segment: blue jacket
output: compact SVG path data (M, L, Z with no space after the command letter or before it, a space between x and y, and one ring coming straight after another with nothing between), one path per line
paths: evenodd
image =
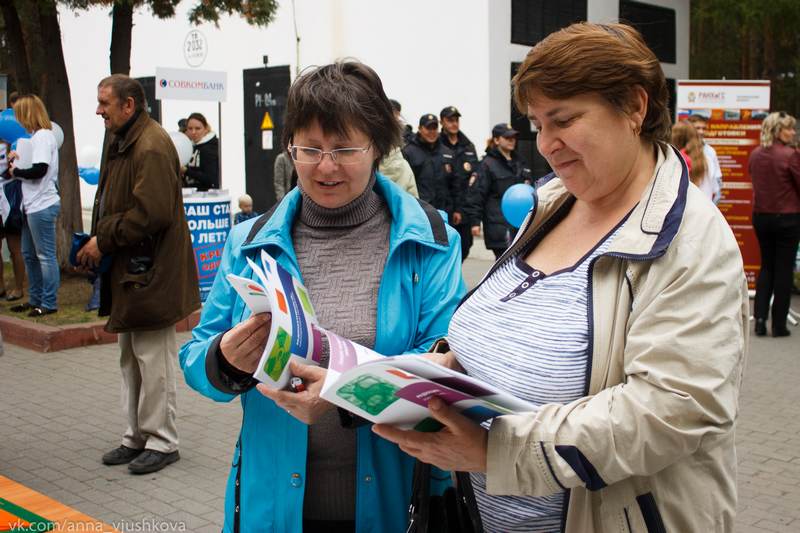
M403 192L390 180L378 174L375 191L385 199L392 216L389 251L378 294L375 351L386 355L425 352L437 338L445 336L451 316L465 292L461 271L460 239L450 226L440 224L436 235L429 217L439 215L431 209L426 212L415 198ZM242 532L301 532L307 445L307 426L289 415L256 390L252 389L240 395L243 415L240 440L236 447L226 492L224 533L233 531L237 465L241 462L240 487L240 527ZM263 248L296 277L300 275L291 237L292 222L297 217L301 198L296 188L278 205L270 219L247 244L246 239L257 218L234 226L226 243L218 273L191 340L181 347L180 361L187 383L200 393L216 401L228 402L237 396L216 388L209 377L213 370L207 371L207 351L221 334L248 317L249 311L224 277L229 273L255 278L244 257L256 258ZM368 425L357 428L356 521L358 532L405 532L411 488L413 460L394 445L374 435Z

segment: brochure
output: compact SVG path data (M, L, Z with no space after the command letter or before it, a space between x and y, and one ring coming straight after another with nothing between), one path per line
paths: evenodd
M326 336L329 346L328 372L321 391L322 398L369 421L425 431L436 431L442 426L431 416L426 403L436 395L478 424L500 415L537 410L535 406L476 379L449 369L418 355L402 355L387 357L320 327L305 287L263 250L260 265L247 258L249 265L260 282L230 274L227 279L253 313L272 312L272 320L268 339L254 377L271 388L285 389L291 377L289 362L295 360L303 364L320 365L322 350L322 335Z
M367 420L420 431L437 431L442 425L431 417L427 404L436 395L449 405L456 407L463 415L478 423L506 414L535 411L535 406L476 379L445 367L418 355L401 355L386 357L358 344L326 331L330 347L330 358L327 375L321 391L322 398Z
M261 267L248 258L249 265L261 283L260 285L252 280L229 274L227 279L253 313L272 312L270 335L254 376L257 380L274 388L281 389L286 387L291 377L289 370L289 363L292 359L305 364L320 364L322 350L321 331L313 326L318 325L316 316L305 288L302 284L265 252L261 252Z

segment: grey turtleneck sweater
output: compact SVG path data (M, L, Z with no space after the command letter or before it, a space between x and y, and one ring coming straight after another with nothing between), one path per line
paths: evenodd
M373 175L364 193L347 205L336 209L320 207L301 188L302 200L300 214L293 225L292 236L300 269L321 326L371 349L375 344L378 291L389 248L391 215L384 201L373 189L376 180ZM304 518L314 520L355 520L356 471L356 430L342 428L337 410L329 410L316 424L309 426ZM323 367L328 366L327 349L323 359Z

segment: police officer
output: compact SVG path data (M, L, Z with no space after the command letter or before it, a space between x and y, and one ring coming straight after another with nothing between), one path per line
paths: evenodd
M470 223L464 215L464 207L468 186L470 182L474 183L477 178L478 167L479 163L474 145L460 129L460 113L455 106L449 106L441 109L440 116L442 127L440 136L442 144L453 151L453 178L451 182L450 194L452 202L452 219L451 223L461 236L462 254L462 262L466 259L473 242Z
M517 133L509 124L502 123L494 126L492 130L492 137L488 142L486 154L481 162L478 179L472 183L468 190L464 214L472 225L472 235L479 235L482 221L486 248L493 251L497 259L505 251L517 229L508 224L502 212L501 203L503 195L510 186L521 183L531 184L531 173L527 163L516 151Z
M449 193L453 170L453 155L451 150L442 144L439 134L439 123L437 117L432 114L425 114L420 118L418 132L410 138L409 142L402 150L403 155L411 167L414 174L420 199L447 213L449 222L452 218L452 199Z

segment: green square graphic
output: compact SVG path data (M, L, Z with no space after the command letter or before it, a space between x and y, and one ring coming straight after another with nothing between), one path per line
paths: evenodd
M308 295L301 287L297 286L295 288L298 295L301 301L301 303L307 315L311 317L315 317L315 314L310 302Z
M290 349L291 345L291 335L284 329L279 326L276 336L276 341L265 365L264 370L271 379L278 381L283 371L289 360L291 353Z
M390 382L371 375L365 374L356 378L339 388L335 393L340 397L371 415L378 415L390 405L399 399L395 394L401 388Z

